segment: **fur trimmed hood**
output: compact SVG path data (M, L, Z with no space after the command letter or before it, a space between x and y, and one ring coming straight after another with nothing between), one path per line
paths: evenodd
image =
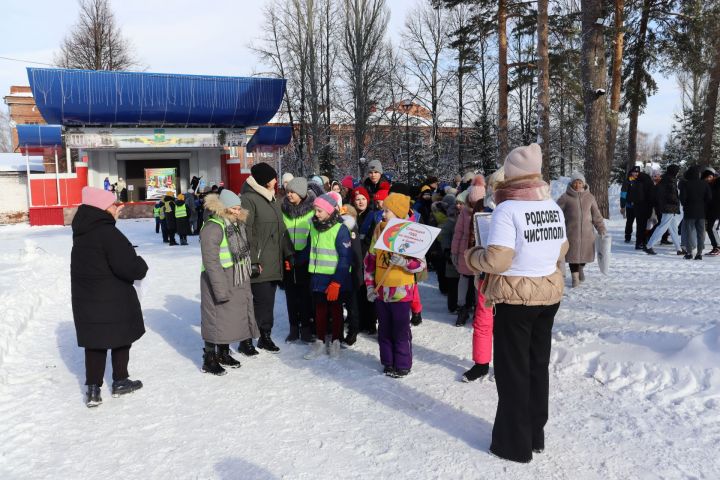
M314 193L309 190L305 198L298 205L294 205L288 200L287 196L282 199L281 209L284 214L291 218L298 218L313 210L313 203L316 197Z
M215 215L221 218L226 219L232 222L236 221L244 223L248 216L249 212L242 208L240 215L236 215L232 214L227 210L217 194L206 195L204 204L206 209L210 211Z

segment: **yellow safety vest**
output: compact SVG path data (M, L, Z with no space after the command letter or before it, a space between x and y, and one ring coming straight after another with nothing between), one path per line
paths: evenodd
M295 251L302 251L306 246L312 223L313 211L310 211L304 215L296 218L291 218L283 213L283 219L289 235L294 247Z
M186 205L182 204L184 205L176 205L175 213L175 217L178 218L183 218L187 217L187 209Z
M219 257L222 268L229 268L233 266L232 255L229 248L226 231L226 227L224 221L216 217L212 216L208 218L208 222L203 223L203 229L210 222L217 224L221 226L223 234L223 238L220 244ZM201 271L205 271L205 267L203 264Z
M154 216L155 218L164 219L165 215L164 216L164 211L163 207L156 207L152 210L154 211Z
M339 259L339 255L336 249L336 238L343 223L338 222L334 226L323 232L318 231L312 224L310 230L310 261L308 269L309 273L324 274L331 275L335 273Z

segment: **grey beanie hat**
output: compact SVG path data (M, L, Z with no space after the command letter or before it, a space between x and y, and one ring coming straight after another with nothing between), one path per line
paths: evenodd
M574 182L576 180L580 180L584 183L582 184L587 184L585 177L582 173L575 171L577 172L573 172L570 179L570 183Z
M300 196L303 199L307 197L308 188L308 184L307 180L303 177L296 177L288 182L286 189L288 191L293 192Z
M383 168L381 162L378 160L373 160L368 163L368 173L373 172L373 171L382 174L383 172Z
M226 208L230 208L236 206L241 206L241 201L240 197L228 189L223 189L219 196L220 200Z

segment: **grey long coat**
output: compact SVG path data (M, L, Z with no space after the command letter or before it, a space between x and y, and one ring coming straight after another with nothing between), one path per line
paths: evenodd
M219 250L223 235L222 227L214 222L206 222L200 233L200 240L202 259L205 271L201 273L201 333L203 340L217 344L228 344L259 336L259 332L255 319L252 296L249 278L239 286L233 286L233 268L222 268L219 257ZM220 202L216 195L208 206L218 208L215 204Z
M573 190L569 185L567 191L558 199L557 203L563 211L565 218L567 238L569 242L569 249L565 257L567 263L592 263L595 258L595 238L593 225L600 235L606 234L606 229L602 215L597 205L595 197L586 189L580 192Z

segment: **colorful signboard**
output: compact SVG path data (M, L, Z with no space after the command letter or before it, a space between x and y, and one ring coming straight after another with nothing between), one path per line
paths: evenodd
M68 130L65 134L65 143L69 148L106 149L170 148L215 148L239 146L244 146L246 142L245 129L183 129L147 128L143 129L123 128L84 128Z
M440 232L439 228L429 226L411 221L396 219L391 219L379 237L374 248L416 258L423 258Z
M175 196L177 183L176 182L177 179L176 168L147 168L145 171L146 199L149 200L162 199L168 192Z

